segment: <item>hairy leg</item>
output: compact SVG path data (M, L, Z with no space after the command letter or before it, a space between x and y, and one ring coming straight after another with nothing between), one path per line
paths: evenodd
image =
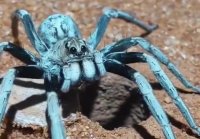
M50 138L55 139L66 139L66 135L64 134L66 134L64 124L62 121L61 116L58 99L58 97L56 93L57 92L52 91L48 91L50 92L47 92L47 110L50 121L51 135L52 137Z
M119 62L115 60L110 60L106 62L105 61L105 66L108 72L111 72L125 77L135 82L138 86L144 99L148 106L152 114L162 128L164 135L166 139L175 139L175 136L172 130L171 126L165 113L159 102L158 102L153 93L153 91L149 83L145 78L145 77L135 70L126 65L124 65Z
M44 83L46 91L47 97L47 116L48 122L51 132L51 138L54 139L66 139L66 133L63 121L62 120L60 109L60 106L57 93L56 94L56 90L59 91L57 87L56 77L54 76L45 75L45 81Z
M106 70L104 65L103 62L102 54L100 52L96 52L94 55L94 61L96 65L98 72L99 75L102 76L106 74Z
M15 42L19 44L18 33L18 20L21 20L24 26L26 34L27 34L30 41L33 46L40 55L41 55L47 51L48 49L44 42L41 40L37 33L35 29L34 24L29 13L25 10L24 10L20 9L22 10L17 10L13 13L12 18L12 33L15 40Z
M176 106L178 107L182 114L183 115L193 131L197 134L200 135L200 129L197 125L189 110L180 96L173 84L165 73L160 66L156 59L153 57L144 53L132 52L129 53L118 53L110 55L109 59L110 58L117 60L125 64L127 64L139 62L146 62L149 66L151 70L161 85L172 99Z
M10 69L7 73L3 79L3 80L0 87L0 121L1 123L5 114L6 108L10 94L11 94L11 90L13 85L16 74L16 70L14 69Z
M103 14L100 18L94 31L89 37L87 40L87 43L91 49L95 49L101 40L111 19L114 18L121 19L125 21L129 22L138 26L145 30L149 33L155 30L158 26L153 24L149 25L146 24L142 21L130 14L126 12L120 10L109 8L104 8L103 10Z
M25 63L29 65L33 65L34 63L34 65L39 62L39 59L36 57L30 52L26 50L21 47L9 42L4 42L0 43L0 54L4 51L8 52L13 56Z
M65 93L69 91L71 84L71 70L69 66L67 65L65 66L64 66L62 70L64 78L64 79L63 83L61 87L61 91Z
M1 81L0 92L0 122L2 122L3 116L4 118L6 108L12 88L14 81L14 80L16 77L29 78L42 78L43 74L43 72L38 69L36 68L38 67L32 66L28 67L24 66L19 66L21 67L16 67L12 69L9 69L7 73L3 78L2 83Z
M134 46L138 45L145 50L151 54L160 62L166 66L177 78L185 87L193 90L194 91L199 93L200 92L200 88L199 88L195 86L186 79L186 78L179 70L168 58L165 54L156 47L153 45L148 41L143 38L139 37L133 37L129 38L126 38L119 41L115 43L109 45L101 50L101 52L105 57L112 53L116 52L120 52L124 51L132 46Z

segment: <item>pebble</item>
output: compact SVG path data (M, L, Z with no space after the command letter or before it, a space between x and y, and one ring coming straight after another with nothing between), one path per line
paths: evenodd
M172 102L171 98L167 96L167 97L164 98L164 102L168 104L170 104Z

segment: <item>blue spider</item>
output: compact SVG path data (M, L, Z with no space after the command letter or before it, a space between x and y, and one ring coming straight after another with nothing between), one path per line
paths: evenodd
M156 98L150 85L146 78L140 73L126 64L140 62L147 63L156 78L168 94L179 109L193 131L200 136L200 129L196 124L189 110L179 95L176 89L168 77L159 65L158 61L165 65L180 81L186 88L189 88L196 92L200 92L200 89L194 86L187 80L170 60L156 47L142 37L133 37L122 39L114 43L107 45L102 49L100 51L96 49L102 38L109 22L113 18L118 18L137 25L147 31L147 34L158 28L155 24L147 25L143 22L135 17L125 12L116 9L104 8L103 14L100 18L94 31L87 40L83 40L80 32L75 22L71 17L60 14L54 14L45 19L39 28L37 33L30 15L26 10L18 10L13 14L12 21L12 32L16 42L19 42L18 37L18 20L22 21L27 35L32 45L39 54L39 58L28 51L10 42L4 42L0 43L0 52L6 51L26 63L28 65L15 67L9 70L2 80L0 92L0 122L3 119L15 77L30 78L43 78L47 96L47 113L50 124L51 135L53 139L66 139L66 133L59 109L59 102L57 94L59 92L68 92L73 87L77 87L82 83L97 80L108 72L123 76L131 80L138 85L140 91L152 114L162 128L164 135L167 139L175 139L170 123L162 107ZM126 52L127 49L137 45L154 56L139 52Z

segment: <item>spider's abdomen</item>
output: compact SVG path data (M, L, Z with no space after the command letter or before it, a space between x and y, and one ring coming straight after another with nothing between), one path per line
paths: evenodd
M53 47L58 41L68 37L74 37L81 38L81 35L78 27L74 20L69 16L68 16L61 14L55 14L48 17L48 18L44 20L40 26L39 25L38 33L41 39L46 43L48 47Z

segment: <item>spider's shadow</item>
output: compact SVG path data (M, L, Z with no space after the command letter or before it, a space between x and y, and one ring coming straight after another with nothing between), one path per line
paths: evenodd
M14 120L14 118L18 110L22 110L23 109L34 105L42 102L46 100L46 94L44 93L45 94L33 95L22 101L9 107L8 112L7 110L6 116L8 120L6 122L6 128L0 137L1 138L7 139L9 134L11 134L13 129L12 124ZM130 106L131 103L134 103L132 99L136 97L132 95L121 105L116 113L115 117L112 118L109 122L102 126L107 129L111 130L118 127L122 127L124 123L124 121L127 117L130 112L131 107ZM91 86L87 88L86 88L85 92L87 92L87 99L82 101L85 103L81 103L82 111L82 113L89 117L93 108L93 105L97 96L98 83L96 83ZM186 131L188 135L197 137L192 131L186 124L182 123L176 119L172 118L174 117L168 114L169 119L172 124L173 125L179 129L183 127L188 127ZM15 83L17 85L24 86L28 88L35 88L44 89L43 85L41 84L29 81L16 80ZM150 134L143 126L139 125L133 125L133 126L136 130L143 138L154 139L156 138ZM161 90L162 88L159 83L151 83L153 89L157 90ZM135 93L138 89L136 88L132 90L131 94L138 94L140 93ZM179 92L184 93L190 93L179 88L178 90ZM63 116L66 117L68 113L63 108ZM32 132L32 130L27 130L22 134L27 134Z

